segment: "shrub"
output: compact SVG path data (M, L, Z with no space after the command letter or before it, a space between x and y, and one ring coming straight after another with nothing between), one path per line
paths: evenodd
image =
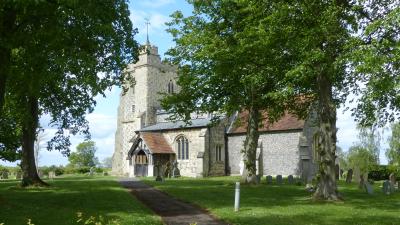
M395 173L395 174L398 180L400 178L399 173L400 172L395 171L388 166L386 165L380 165L375 167L368 173L369 180L370 179L371 179L375 181L384 180L388 180L391 173Z
M65 170L63 166L57 166L53 165L49 167L47 166L40 167L39 169L43 174L47 176L49 173L49 172L53 171L57 177L58 176L63 175L65 172Z
M77 172L83 174L91 172L90 171L90 167L81 167L76 169Z

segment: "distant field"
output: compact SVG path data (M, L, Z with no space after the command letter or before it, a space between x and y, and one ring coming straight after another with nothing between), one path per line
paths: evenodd
M387 196L382 193L380 187L381 183L375 183L374 187L375 191L375 195L369 195L363 190L359 190L356 184L347 184L340 182L339 189L345 199L344 202L334 203L322 203L312 202L310 194L305 191L303 186L283 185L279 186L275 185L265 185L265 178L260 186L241 186L240 211L236 213L233 211L234 199L234 182L240 179L237 177L218 177L212 178L194 179L190 178L168 179L164 182L155 182L153 177L144 179L145 182L182 200L194 203L208 209L211 213L224 220L237 225L247 225L252 224L269 225L280 224L284 225L289 224L330 224L334 225L341 224L345 225L354 224L400 224L400 192Z
M58 225L77 224L77 213L82 212L84 217L97 216L101 215L108 221L115 219L121 224L130 225L134 224L137 225L147 224L145 225L161 224L160 218L154 215L116 182L115 178L98 176L97 177L79 176L72 176L70 177L58 178L52 181L46 180L52 186L48 188L40 188L22 189L17 187L18 182L14 180L0 181L0 224L9 225L26 225L29 218L36 225Z

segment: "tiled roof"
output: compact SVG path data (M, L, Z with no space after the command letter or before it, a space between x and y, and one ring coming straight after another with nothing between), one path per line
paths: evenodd
M194 128L205 127L209 124L211 123L211 118L203 118L199 119L194 119L190 120L191 124L187 124L183 121L169 122L162 122L149 126L143 128L139 130L140 132L144 131L148 131L167 130L177 129L188 128Z
M262 113L263 122L263 126L259 128L260 133L261 132L270 131L277 131L296 130L303 129L304 125L304 120L299 119L294 115L287 113L279 120L271 124L268 120L268 116L266 112ZM241 133L246 133L247 127L248 111L244 111L239 114L230 131L229 132L230 134ZM240 118L240 122L236 121Z
M140 134L145 143L151 152L157 154L174 154L174 152L171 147L168 143L167 141L161 133L151 132L141 132Z

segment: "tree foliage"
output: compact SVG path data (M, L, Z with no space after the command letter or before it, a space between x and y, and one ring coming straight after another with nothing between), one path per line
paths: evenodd
M390 165L394 166L398 168L400 167L400 123L399 123L392 124L391 129L391 131L392 133L388 140L389 142L389 149L386 150L386 155L388 159Z
M350 84L348 92L352 91L357 96L361 96L358 101L357 107L353 110L353 114L360 124L364 126L370 126L374 124L382 126L389 122L393 122L400 119L400 47L400 1L377 0L371 1L359 0L355 10L358 16L358 34L349 46L347 57L344 57L348 63L347 71L352 75L347 77Z
M0 3L0 59L0 122L2 133L6 138L1 137L0 153L2 158L14 160L19 157L11 154L21 150L22 164L24 175L23 182L29 184L33 180L38 180L34 163L33 145L38 127L38 120L40 115L47 114L51 116L50 124L58 129L48 146L48 150L58 150L68 155L70 146L69 135L82 134L89 137L88 124L85 118L86 113L93 111L96 95L104 95L105 90L113 85L120 85L124 77L122 71L128 62L136 60L137 54L137 44L133 38L135 32L130 21L128 7L125 0L85 1L64 0L56 1L49 0L35 1L15 1L7 0Z
M206 112L231 115L237 111L248 111L248 120L243 122L247 123L247 133L243 151L246 168L252 177L256 174L255 158L258 139L258 130L261 119L277 120L285 111L282 96L276 93L283 88L282 76L288 72L287 62L291 56L282 53L286 43L278 40L286 35L286 30L278 24L284 23L279 16L280 9L285 10L284 4L266 3L264 9L260 10L257 1L188 1L194 5L193 15L185 18L180 11L173 13L168 31L173 35L176 46L168 51L171 61L179 66L179 78L178 83L181 88L180 92L166 97L163 101L163 106L175 114L174 119L179 118L190 119L190 112ZM260 110L268 111L268 118L262 118Z
M377 164L376 158L374 154L366 148L359 145L356 145L349 148L347 157L348 163L350 168L359 168L361 173L365 173L369 171L374 168Z
M76 148L76 152L72 152L68 158L70 165L71 166L75 168L90 167L94 167L99 164L98 158L95 155L97 148L94 141L87 141L80 143Z

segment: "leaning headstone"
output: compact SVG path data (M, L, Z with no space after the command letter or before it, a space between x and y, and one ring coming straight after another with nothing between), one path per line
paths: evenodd
M349 169L347 173L346 182L347 183L351 183L352 182L353 170L351 169Z
M272 184L273 180L272 182L273 179L272 176L268 175L267 177L266 175L266 183L268 184Z
M288 178L288 184L294 184L294 180L293 175L289 175Z
M372 195L373 193L373 189L372 185L368 182L364 182L364 188L368 194Z
M383 183L382 189L383 193L389 195L391 193L390 182L387 180L386 179Z
M281 185L283 181L282 176L283 175L277 175L276 178L276 183L279 185Z

